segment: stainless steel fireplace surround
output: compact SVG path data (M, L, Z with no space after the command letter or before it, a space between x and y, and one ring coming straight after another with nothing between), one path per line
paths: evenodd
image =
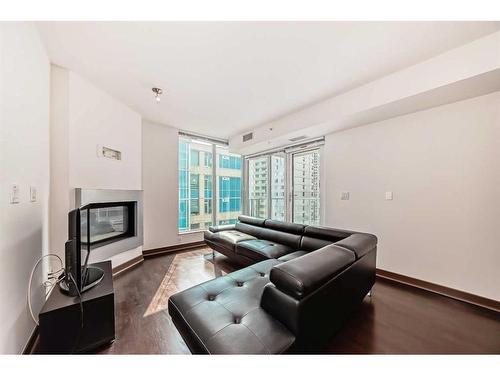
M89 204L114 203L119 207L122 203L128 207L133 209L133 219L130 224L134 226L132 229L133 235L121 238L117 236L117 240L112 242L99 244L95 251L91 252L91 262L95 262L107 259L118 254L138 247L143 245L143 190L121 190L99 189L93 189L75 188L75 209Z

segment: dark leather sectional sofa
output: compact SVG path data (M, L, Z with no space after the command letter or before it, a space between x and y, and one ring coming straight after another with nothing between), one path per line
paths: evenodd
M240 216L238 224L212 227L205 234L205 242L216 251L247 267L198 285L174 295L169 300L168 309L173 321L192 353L233 354L315 352L335 333L372 288L375 278L377 239L374 235L330 228L311 226Z

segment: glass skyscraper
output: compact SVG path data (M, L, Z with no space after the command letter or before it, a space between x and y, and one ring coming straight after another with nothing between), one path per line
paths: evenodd
M206 142L200 142L187 138L179 138L179 218L178 223L179 231L205 229L214 224L228 224L236 222L242 206L241 185L241 157L228 152L227 148L217 146L215 158L213 154L213 145ZM214 210L214 201L213 184L215 180L217 191L217 210L215 214L215 223L213 214ZM213 176L213 164L216 160L216 177Z

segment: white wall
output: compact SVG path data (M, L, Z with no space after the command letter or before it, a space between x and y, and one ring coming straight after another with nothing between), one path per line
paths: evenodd
M0 323L0 353L21 353L35 326L30 316L27 307L27 285L31 270L37 259L47 252L48 246L49 149L49 62L34 25L30 23L12 22L0 22L0 200ZM10 204L10 187L15 183L20 185L20 204ZM29 202L29 186L35 186L37 190L37 202ZM37 287L33 299L38 306L43 300L42 289ZM41 285L42 275L40 269L32 285Z
M64 254L64 244L67 239L67 213L74 205L74 188L138 190L142 189L142 148L141 116L126 106L75 73L57 66L52 66L51 73L51 168L53 172L51 179L51 249L59 254ZM110 147L122 151L121 162L97 156L97 145ZM111 258L114 267L141 254L143 248L136 248L118 256ZM97 251L91 255L91 261L93 255L98 256Z
M487 95L328 135L324 152L325 157L326 225L370 232L379 237L378 268L402 274L500 301L500 92ZM350 191L350 201L339 200L341 191ZM394 201L385 201L385 191L394 191Z
M143 169L144 209L144 249L153 249L197 241L201 241L203 237L202 233L178 235L178 129L145 121L143 121L142 135L143 147Z

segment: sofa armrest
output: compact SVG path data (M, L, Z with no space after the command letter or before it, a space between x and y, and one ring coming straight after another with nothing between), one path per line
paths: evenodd
M234 230L235 228L235 224L229 224L225 225L221 225L213 226L209 226L208 230L213 233L216 233L222 231L230 230Z
M284 263L274 266L270 273L270 281L282 292L298 300L302 299L323 285L338 274L355 261L356 257L353 251L333 245L329 245L315 251Z

